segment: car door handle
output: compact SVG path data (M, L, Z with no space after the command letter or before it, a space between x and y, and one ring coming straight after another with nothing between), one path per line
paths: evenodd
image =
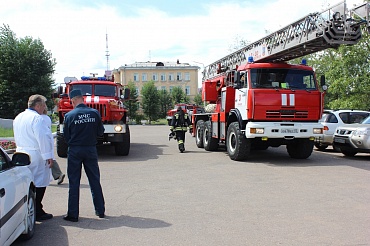
M5 195L5 190L6 189L2 188L0 190L0 197L6 196Z

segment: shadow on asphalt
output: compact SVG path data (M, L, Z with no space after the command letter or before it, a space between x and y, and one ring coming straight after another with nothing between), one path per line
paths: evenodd
M111 216L107 216L103 219L96 218L96 219L80 217L78 222L69 222L62 219L62 216L55 216L52 220L43 222L37 222L35 230L36 231L35 236L31 239L27 241L23 241L19 240L15 241L12 245L24 246L35 245L50 245L67 246L69 245L69 241L67 233L64 227L66 226L92 230L106 230L112 228L127 227L139 229L143 229L162 228L171 226L172 224L166 222L161 220L148 218L138 217L134 217L122 215L115 217ZM49 234L51 231L55 236L51 238Z
M324 151L320 151L314 150L309 158L305 159L296 159L290 158L285 148L285 147L274 148L270 147L266 150L253 150L247 160L241 162L247 163L249 162L258 163L262 165L300 167L325 166L348 166L361 169L363 170L370 171L370 155L366 154L360 153L353 157L347 157L331 149L328 149ZM324 156L328 156L329 154L333 160L329 162L324 160ZM225 156L229 156L225 150Z

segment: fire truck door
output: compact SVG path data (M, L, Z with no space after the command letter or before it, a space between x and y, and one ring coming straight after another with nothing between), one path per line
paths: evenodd
M247 106L248 90L247 88L243 88L241 89L236 89L235 92L235 109L238 109L241 114L243 120L247 119Z

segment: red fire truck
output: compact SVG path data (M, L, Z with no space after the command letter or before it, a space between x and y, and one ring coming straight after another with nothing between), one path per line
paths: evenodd
M204 111L203 108L198 106L194 104L190 104L180 103L174 106L174 108L167 111L166 119L168 123L168 125L170 125L173 117L177 111L178 106L179 107L183 107L182 108L185 113L188 113L190 118L191 118L192 114L193 114L196 112L198 112L199 113Z
M62 129L63 131L63 122L65 114L73 109L69 96L69 92L74 89L80 89L83 95L85 104L89 107L96 109L100 112L105 130L104 135L98 139L99 145L109 143L114 146L116 155L125 156L129 154L130 146L130 134L129 127L126 122L127 110L121 101L129 99L129 89L123 89L120 83L115 83L112 76L96 77L94 73L92 76L83 76L80 81L73 77L65 77L65 87L59 85L57 96L59 97L58 108L59 122L57 130L56 146L58 157L67 157L67 144L64 139Z
M313 69L305 64L304 59L300 65L291 65L286 61L329 48L337 48L340 44L352 45L357 43L361 38L361 25L365 23L369 26L368 18L369 12L369 3L363 4L351 10L347 10L346 3L342 2L320 13L310 14L287 26L205 67L203 72L202 89L202 100L214 105L214 111L202 114L194 114L193 119L195 133L196 145L208 151L216 150L220 144L225 144L230 158L237 161L247 159L252 150L264 150L270 147L277 147L285 144L290 157L300 159L308 158L313 151L314 139L322 137L323 127L318 121L321 117L323 109L323 99L324 93L320 89ZM326 89L324 76L320 78L322 89Z

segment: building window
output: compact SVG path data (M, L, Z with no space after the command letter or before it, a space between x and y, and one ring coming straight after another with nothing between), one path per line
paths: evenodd
M145 81L147 81L147 74L146 73L142 73L142 79L143 83Z
M166 90L166 86L162 86L161 89L162 90Z
M136 92L138 96L139 94L139 88L136 87Z
M166 81L166 74L165 73L161 73L160 77L161 81Z
M190 95L190 86L186 86L185 89L185 93L186 95Z
M138 73L134 73L134 82L138 82L139 81L139 77Z
M184 75L185 81L190 81L190 73L189 72L185 72Z
M154 81L158 81L158 74L157 73L153 73L152 76L152 80Z
M173 87L174 86L170 86L169 88L169 92L172 93Z
M181 72L177 72L177 75L176 80L178 81L182 81L182 73Z
M169 73L169 77L168 75L169 79L169 81L174 81L174 74L173 73Z

